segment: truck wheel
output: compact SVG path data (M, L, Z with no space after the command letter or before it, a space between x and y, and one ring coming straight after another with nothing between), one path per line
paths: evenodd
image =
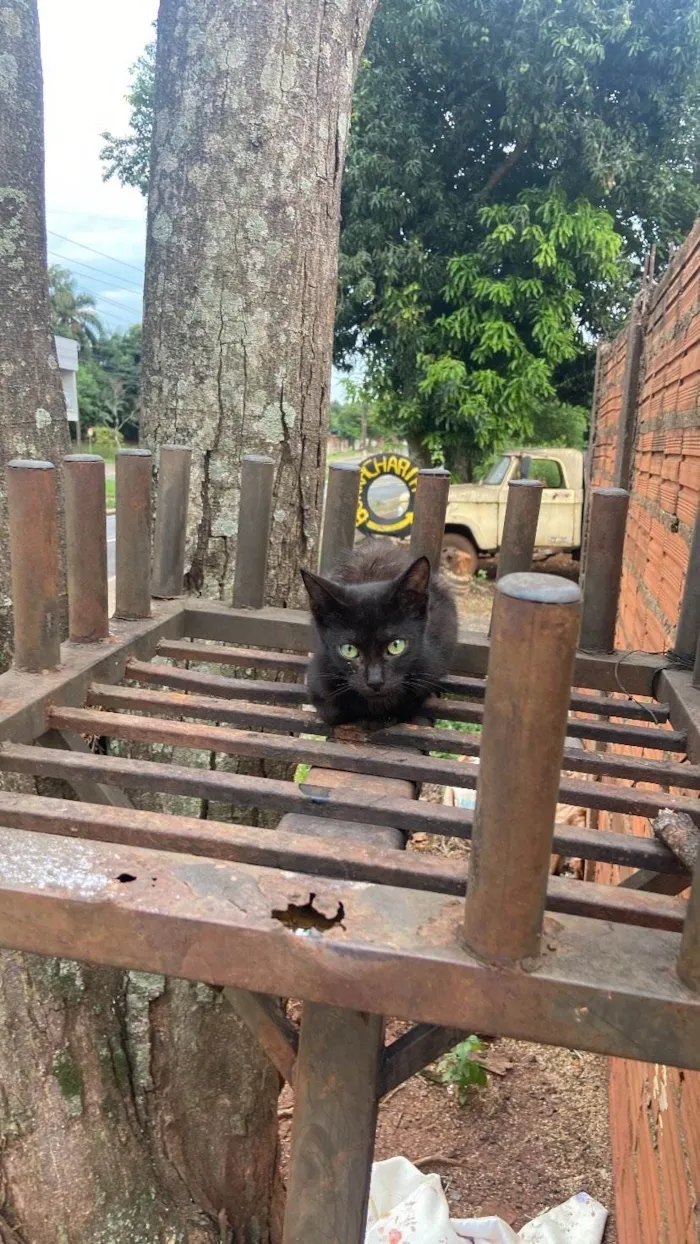
M463 583L472 577L476 571L478 564L478 553L473 543L468 537L456 532L445 532L443 539L441 561L441 569L446 578L456 583Z

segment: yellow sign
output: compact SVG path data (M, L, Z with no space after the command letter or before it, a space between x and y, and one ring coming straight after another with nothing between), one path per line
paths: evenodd
M409 531L413 521L415 496L419 467L415 465L405 456L384 453L372 455L361 464L359 496L356 520L356 528L366 533L389 535L401 535ZM406 511L398 517L394 514L382 514L370 500L370 488L374 481L391 475L403 482L409 490L409 501Z

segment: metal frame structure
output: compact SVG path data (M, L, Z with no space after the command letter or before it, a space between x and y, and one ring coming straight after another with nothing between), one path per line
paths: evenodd
M655 655L612 652L626 494L604 492L591 505L589 547L598 550L583 590L557 578L518 572L499 579L491 636L462 633L453 672L419 724L329 730L306 706L303 680L312 635L307 614L263 606L273 477L271 460L253 457L244 463L233 605L182 597L190 452L178 446L161 449L153 559L151 555L151 456L123 451L117 461L117 616L108 620L104 538L103 464L96 458L65 461L70 638L59 647L56 470L50 463L12 462L8 469L16 666L0 678L0 771L62 779L75 791L75 801L0 791L0 946L220 985L296 1093L284 1244L361 1244L379 1098L473 1030L700 1069L700 882L690 891L688 864L658 839L555 823L557 801L648 818L667 808L700 821L700 693L690 673ZM96 753L90 742L105 738L313 766L302 783ZM277 830L138 810L128 795L136 791L193 796L282 814ZM351 543L359 473L331 467L321 557L324 570ZM422 472L418 482L412 549L438 563L449 480L444 472ZM549 876L551 851L635 869L625 885L609 886ZM473 839L469 865L403 850L415 831ZM476 812L417 801L421 781L478 788ZM524 505L520 522L510 522L513 566L530 563L538 507ZM405 1036L384 1046L385 1015L413 1022ZM285 1017L280 997L304 1000L300 1031ZM455 729L463 721L483 727L479 734ZM586 644L577 649L582 613Z

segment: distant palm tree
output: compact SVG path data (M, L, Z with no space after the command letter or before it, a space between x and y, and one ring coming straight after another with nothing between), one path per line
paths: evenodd
M89 293L81 292L76 289L75 282L69 271L59 266L53 265L49 267L49 288L51 307L51 326L54 333L77 340L86 352L90 352L102 333L102 324L95 310L95 300Z

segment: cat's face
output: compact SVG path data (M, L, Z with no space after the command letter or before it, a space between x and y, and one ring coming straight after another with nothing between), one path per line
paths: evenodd
M419 558L405 573L395 580L354 584L339 584L302 571L312 610L325 655L334 675L349 689L378 706L395 698L404 690L420 691L423 644L427 612L430 566L426 558Z

